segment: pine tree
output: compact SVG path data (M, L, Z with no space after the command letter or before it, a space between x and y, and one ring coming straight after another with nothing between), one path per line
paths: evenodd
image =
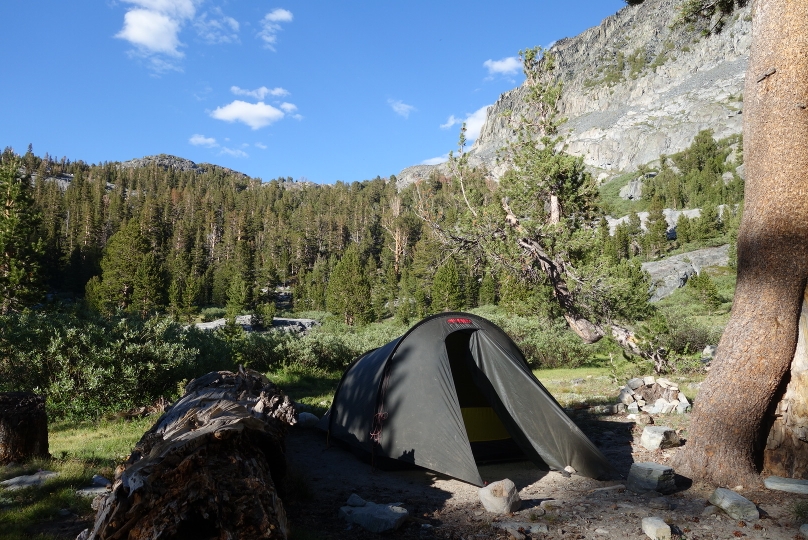
M345 323L350 326L368 321L371 310L371 288L361 263L357 244L351 244L341 258L332 271L326 291L326 304L329 311L342 317Z
M35 212L29 175L19 175L21 163L18 156L4 156L0 168L0 228L0 314L5 314L31 304L39 300L43 293L42 271L40 262L44 251L44 243L37 235L40 218L39 214Z
M491 273L487 272L483 277L480 285L479 296L479 306L490 305L494 305L496 302L496 283Z
M463 292L461 288L459 275L457 265L453 258L449 258L444 264L439 267L434 276L432 287L432 310L436 312L445 311L455 311L463 308Z

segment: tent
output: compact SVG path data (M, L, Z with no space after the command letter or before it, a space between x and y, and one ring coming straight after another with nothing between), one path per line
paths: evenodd
M390 458L414 464L479 486L483 485L476 461L521 455L546 468L561 470L571 466L578 474L594 478L606 477L612 468L603 455L567 416L557 402L531 372L520 350L500 328L484 318L464 313L444 313L424 319L399 338L358 358L348 367L339 384L330 408L319 424L330 436L377 458Z

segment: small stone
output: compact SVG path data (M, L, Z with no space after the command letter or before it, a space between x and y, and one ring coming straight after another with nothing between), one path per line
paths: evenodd
M400 506L400 503L384 504L378 504L370 502L366 502L365 506L359 507L345 506L340 508L340 516L350 524L356 524L367 530L375 533L379 533L396 529L407 519L409 515L408 511Z
M763 481L766 488L773 490L783 491L792 493L803 494L808 494L808 480L795 479L791 478L786 478L774 476L769 476Z
M634 392L630 388L625 387L621 388L618 398L618 401L627 405L628 405L634 402Z
M678 396L679 403L690 404L689 400L687 398L684 393L680 392L679 392L677 398Z
M654 497L648 501L648 505L650 508L664 510L670 510L672 506L669 500L665 497Z
M626 409L628 413L633 414L637 414L639 411L639 407L638 403L635 402L628 405Z
M662 449L680 446L681 442L675 431L669 427L661 426L646 426L641 437L640 444L648 450L655 451L653 450Z
M92 478L92 484L96 486L100 486L104 487L111 486L112 482L106 478L100 475L94 475Z
M720 513L721 510L717 507L713 505L709 505L702 511L701 515L705 517L713 515Z
M799 530L802 535L804 538L808 538L808 524L803 524L800 528Z
M356 493L352 493L347 501L347 505L353 507L362 507L366 505L366 501L356 494Z
M297 425L301 427L308 428L312 428L316 427L319 422L319 418L315 415L311 413L307 412L300 412L298 415Z
M519 509L521 502L519 495L514 483L510 479L505 479L500 481L494 482L485 487L478 490L478 494L484 507L488 512L502 514L511 513Z
M655 384L655 378L652 376L645 376L643 379L646 386L651 386Z
M610 534L608 530L600 528L594 530L595 534L608 536Z
M731 517L738 520L751 521L756 521L760 517L759 512L754 503L731 490L724 488L717 488L709 499L709 502L722 509Z
M635 390L640 387L644 385L645 383L643 378L633 378L628 381L626 385L633 390Z
M670 382L666 379L662 378L658 378L655 383L665 389L669 388L670 386Z
M638 406L641 407L646 405L646 401L643 399L639 399L637 400L636 401Z
M540 501L539 507L545 511L560 508L561 505L558 501L550 499Z
M642 530L647 536L653 540L671 540L671 530L669 525L662 519L658 517L647 517L642 519Z
M668 402L668 403L663 406L660 412L663 414L668 414L672 413L676 409L679 404L679 403Z
M512 527L503 527L503 530L505 530L513 540L525 540L525 535L519 532L518 528Z
M41 486L47 479L55 477L60 474L57 472L43 470L31 475L25 475L16 477L0 482L0 485L10 491L21 489L32 486Z
M644 463L632 463L626 484L626 488L636 493L644 493L654 491L661 493L670 493L676 491L674 470L670 467L650 462Z
M680 402L676 407L676 412L679 414L684 414L690 411L691 409L691 405L689 404L682 403Z

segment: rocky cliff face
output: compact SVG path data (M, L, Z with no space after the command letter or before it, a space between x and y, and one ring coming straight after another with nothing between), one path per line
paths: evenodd
M706 37L696 28L670 28L682 0L647 0L639 6L628 6L578 36L558 41L551 49L557 56L564 87L561 110L568 121L563 128L568 134L568 152L582 156L592 171L603 179L657 159L660 154L670 154L685 149L700 130L710 128L718 138L741 132L742 92L751 36L751 20L749 7L736 12L720 34ZM484 164L497 179L504 171L504 165L496 166L496 151L506 144L513 134L504 112L511 110L518 115L523 107L523 86L503 94L489 109L485 125L470 151L470 162L474 165ZM401 186L428 176L435 167L420 165L404 169L397 178ZM437 168L444 173L445 165Z

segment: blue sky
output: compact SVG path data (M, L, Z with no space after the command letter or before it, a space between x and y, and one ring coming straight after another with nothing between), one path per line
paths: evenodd
M68 1L60 0L8 0L0 3L0 46L4 52L0 92L0 143L22 153L31 142L36 153L90 162L119 161L162 153L223 165L266 180L282 176L324 182L361 180L398 173L404 167L434 160L456 147L460 121L468 120L472 136L480 128L486 106L523 81L517 51L577 34L625 6L623 0L515 0L450 2L410 0L406 2L383 1L169 0Z

